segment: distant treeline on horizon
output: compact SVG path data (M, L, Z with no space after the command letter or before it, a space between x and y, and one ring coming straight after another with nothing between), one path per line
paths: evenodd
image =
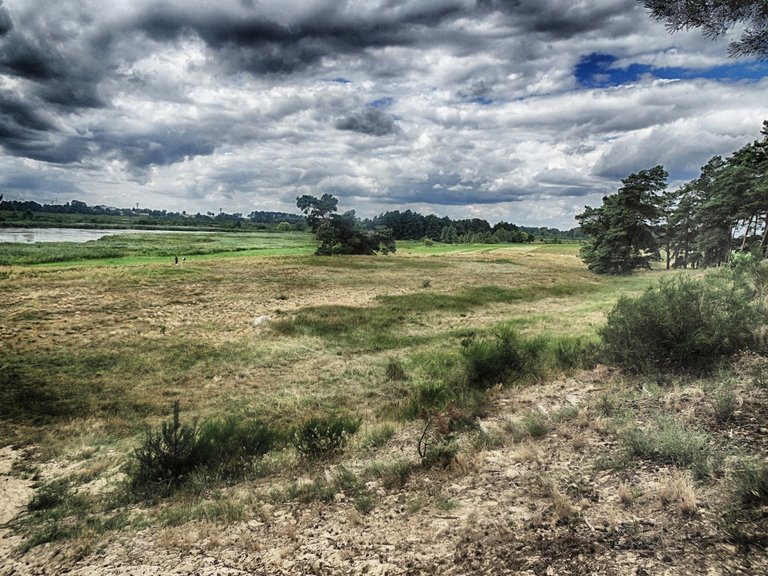
M286 222L295 230L306 230L306 220L303 215L274 211L254 211L246 216L240 213L212 212L190 214L185 211L177 212L144 208L118 208L101 205L91 206L77 199L65 204L44 204L28 200L3 200L0 195L0 212L11 213L4 216L0 213L0 226L17 225L13 220L38 221L42 224L65 223L61 220L54 219L55 215L78 215L134 219L137 226L205 226L239 228L254 224L261 228ZM585 236L578 227L565 231L554 228L520 226L505 222L499 222L493 226L483 219L453 219L430 214L425 216L409 209L404 211L388 211L362 222L365 227L372 229L379 226L390 228L396 240L418 240L427 238L447 243L484 242L530 242L543 239L582 240Z

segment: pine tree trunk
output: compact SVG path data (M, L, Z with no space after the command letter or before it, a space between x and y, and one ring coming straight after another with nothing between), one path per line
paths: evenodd
M761 240L760 249L761 247L761 255L765 258L766 250L766 245L768 241L768 212L765 217L765 225Z

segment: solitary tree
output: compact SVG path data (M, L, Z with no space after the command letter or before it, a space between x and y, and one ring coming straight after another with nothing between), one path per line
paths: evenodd
M396 245L390 228L378 227L372 230L365 229L353 210L340 215L335 213L338 199L329 194L325 194L319 199L308 194L297 198L297 206L307 215L307 219L319 243L315 253L319 255L349 254L366 255L373 255L380 252L386 254L396 251Z
M641 0L654 19L665 22L671 31L693 28L700 28L707 37L718 38L736 25L741 23L745 27L739 39L731 42L728 51L730 56L741 56L754 55L764 59L768 57L768 0Z
M576 217L583 231L590 237L581 250L581 257L591 270L599 273L616 274L627 274L638 268L649 268L651 260L658 259L658 244L654 228L660 217L660 194L666 187L667 173L662 166L658 165L650 169L641 171L630 175L622 181L623 186L615 194L604 197L602 206L598 208L585 207L585 211Z
M307 221L312 231L316 233L319 225L323 220L328 218L330 214L337 211L338 199L331 195L326 193L320 199L310 195L303 195L297 198L297 207L306 215Z

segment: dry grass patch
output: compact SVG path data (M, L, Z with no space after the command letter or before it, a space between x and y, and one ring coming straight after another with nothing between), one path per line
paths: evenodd
M684 515L692 515L697 513L698 507L695 488L690 475L679 471L673 471L670 475L659 482L658 489L658 494L661 502L664 507L671 507Z

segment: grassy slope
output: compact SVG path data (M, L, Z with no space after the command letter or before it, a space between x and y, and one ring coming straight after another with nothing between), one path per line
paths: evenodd
M236 414L290 424L318 411L346 410L363 416L363 430L352 451L352 458L378 459L376 450L394 436L414 439L419 433L397 417L415 389L443 378L455 362L463 340L510 324L528 334L591 337L619 295L637 293L666 273L645 273L622 278L596 277L583 268L574 246L437 246L403 245L395 256L318 258L292 253L304 245L269 243L249 246L253 252L193 257L179 267L159 255L41 266L0 267L0 344L4 352L0 376L4 397L0 443L36 444L27 464L45 479L62 475L48 471L46 462L54 462L73 487L100 479L112 482L142 432L167 417L174 399L180 400L187 419ZM169 502L161 511L131 515L110 503L107 518L117 528L144 523L174 525L197 519L232 521L253 517L266 500L314 500L339 491L357 494L356 509L365 510L376 500L345 475L346 486L291 486L287 478L310 473L288 453L266 460L260 474L268 475L267 487L287 481L287 496L269 496L270 487L258 497L218 496L212 501L194 488ZM659 416L641 396L598 395L581 401L583 417L604 418L595 429L615 444L632 419L628 406L650 421ZM478 446L499 446L531 436L526 423L503 425L503 432L479 440ZM563 424L566 439L579 433L578 409L570 414L561 406L562 416L548 415L544 430ZM70 499L54 510L61 514L94 516L94 503ZM409 467L398 472L391 464L365 474L397 484L407 478ZM47 517L31 521L32 542L72 537L42 532ZM74 533L91 540L110 528L98 522L79 526ZM392 359L400 363L409 379L393 382L385 373ZM441 509L449 504L428 490L426 504ZM253 327L253 319L263 314L271 319L266 327ZM502 407L518 401L511 397L499 396Z
M173 399L179 398L191 414L203 416L236 407L240 410L289 421L308 410L344 406L374 415L386 412L392 397L378 398L382 367L391 356L401 358L418 380L430 377L419 364L421 358L455 354L461 338L510 322L524 331L590 336L619 291L639 291L651 281L649 275L603 280L585 271L571 249L484 246L467 248L437 255L416 247L391 257L321 258L291 255L260 258L232 254L195 257L176 267L166 258L106 260L33 267L3 268L1 335L5 356L4 379L19 379L23 384L16 397L30 396L24 407L6 407L5 438L54 434L73 417L95 420L122 435L134 433L167 412ZM265 314L277 325L298 321L300 329L258 333L251 320ZM258 250L292 252L295 246L276 247L271 235ZM138 239L138 243L163 243L163 238ZM175 253L179 245L150 248ZM222 241L229 250L232 242L227 235Z

